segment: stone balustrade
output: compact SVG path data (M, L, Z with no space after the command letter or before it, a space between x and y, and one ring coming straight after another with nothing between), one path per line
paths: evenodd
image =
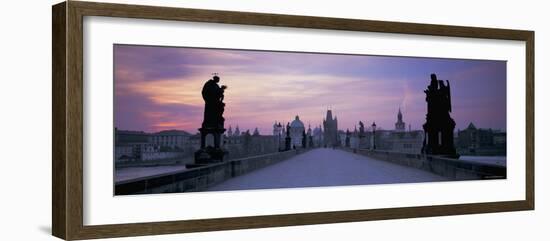
M139 178L117 182L115 185L115 195L141 194L150 193L165 193L186 192L201 191L226 180L267 166L287 159L308 150L306 149L293 150L231 160L227 161L180 171L152 176Z
M347 148L346 150L357 154L367 156L379 160L390 162L401 165L421 169L427 171L455 180L469 180L492 179L502 179L506 178L506 167L498 165L461 160L432 155L414 154L378 150L362 149L355 149Z

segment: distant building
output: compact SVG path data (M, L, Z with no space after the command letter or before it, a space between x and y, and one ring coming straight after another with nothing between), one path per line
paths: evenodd
M417 130L413 131L407 131L409 132L401 131L392 132L389 138L391 142L391 148L390 146L391 151L406 153L412 153L417 154L421 153L422 146L424 134L422 130Z
M200 149L201 139L200 133L196 133L196 134L190 136L188 140L189 144L193 149L193 153L196 150ZM225 138L224 140L226 140Z
M372 133L369 133L371 148L373 148L375 142L376 150L383 150L392 151L393 147L393 133L397 132L394 130L383 130L383 129L379 127L375 132L375 137L374 139Z
M227 150L229 154L228 154L227 158L232 159L240 158L263 154L276 152L279 151L278 136L268 135L261 135L258 128L254 129L253 133L250 133L250 130L245 131L237 135L236 132L238 132L238 125L235 131L230 136L228 132L228 135L224 137L223 148Z
M148 142L149 134L142 131L137 131L119 130L115 127L115 160L119 161L134 161L141 160L144 152L151 149L150 143Z
M189 138L190 134L184 131L174 130L170 130L153 133L148 133L141 131L137 131L119 130L115 128L115 162L122 162L151 161L166 159L184 157L188 152L190 156L191 152Z
M189 138L191 134L185 131L179 130L166 130L164 131L157 132L149 135L149 143L150 143L156 146L159 146L162 151L184 151L185 147L189 144Z
M155 161L168 160L186 160L193 157L195 151L200 149L201 138L199 133L191 134L182 130L166 130L154 133L148 133L141 131L128 131L115 129L115 159L117 163L132 164L131 162L140 162L155 163ZM241 133L238 124L234 130L231 125L222 138L222 146L230 152L228 158L240 158L263 154L272 153L279 151L278 138L271 135L261 135L258 128L254 129L253 134L249 130ZM297 142L302 140L303 128L302 122L302 131ZM212 141L207 138L207 145ZM296 147L302 147L301 143ZM134 163L140 165L143 163ZM280 130L283 129L281 124Z
M283 127L281 123L279 122L275 122L273 126L273 136L282 136L283 134L283 132L282 132L284 128Z
M302 140L304 136L305 128L305 127L302 121L300 120L298 115L297 115L290 125L291 149L292 148L298 148L302 147Z
M139 146L129 145L116 145L115 148L115 159L117 162L120 161L129 161L141 159L141 149Z
M466 129L458 131L458 135L456 140L458 152L463 155L506 155L506 133L498 130L478 128L471 122Z
M149 134L142 131L140 131L118 130L119 129L115 128L115 145L120 144L141 143L146 143L148 142Z
M377 129L375 132L375 138L373 138L372 130L366 132L365 145L372 149L373 145L373 140L376 142L376 150L382 150L396 152L416 154L421 154L424 138L424 130L411 130L410 124L408 132L405 127L406 125L403 119L403 114L399 108L397 115L397 121L395 124L395 130L389 130Z
M285 136L284 129L283 125L279 122L280 123L275 122L273 126L273 135L277 140L277 142L278 150L282 150L284 146L284 138Z
M241 135L241 134L238 124L235 129L235 131L234 131L232 136L237 137Z
M493 143L495 147L500 148L506 148L506 133L504 132L494 132L493 135Z
M331 147L340 145L339 139L340 139L338 131L338 121L336 115L333 119L332 114L332 110L327 110L326 117L323 121L324 137L323 135L324 146Z
M398 131L405 131L405 124L402 119L403 116L402 115L400 107L397 115L397 122L395 124L395 130Z
M227 131L227 134L225 135L229 136L233 136L233 131L231 125L230 125Z
M324 138L323 131L320 125L319 126L314 128L312 132L313 147L320 147L324 145L323 136Z

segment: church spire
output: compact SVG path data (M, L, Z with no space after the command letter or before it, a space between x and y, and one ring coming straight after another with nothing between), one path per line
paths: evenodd
M402 113L400 107L399 108L398 113L397 118L398 116L398 122L402 122Z
M402 119L403 117L401 110L401 109L399 106L397 117L397 122L395 124L395 130L398 131L405 131L405 124Z
M329 109L327 111L325 120L328 121L332 120L333 119L332 116L332 111L333 110Z
M233 134L235 135L233 136L240 136L241 133L238 125L237 125Z

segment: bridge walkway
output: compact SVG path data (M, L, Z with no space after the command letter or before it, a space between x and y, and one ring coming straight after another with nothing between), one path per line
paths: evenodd
M286 160L246 174L233 178L211 187L207 191L236 190L282 188L354 185L378 184L445 181L449 179L429 172L374 159L364 156L336 149L322 148L309 151Z

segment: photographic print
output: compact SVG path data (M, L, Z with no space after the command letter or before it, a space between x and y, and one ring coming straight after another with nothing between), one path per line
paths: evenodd
M130 45L114 44L114 177L115 195L271 189L276 188L305 188L337 186L506 179L506 61L496 60L433 58L409 56L386 56L181 47Z

